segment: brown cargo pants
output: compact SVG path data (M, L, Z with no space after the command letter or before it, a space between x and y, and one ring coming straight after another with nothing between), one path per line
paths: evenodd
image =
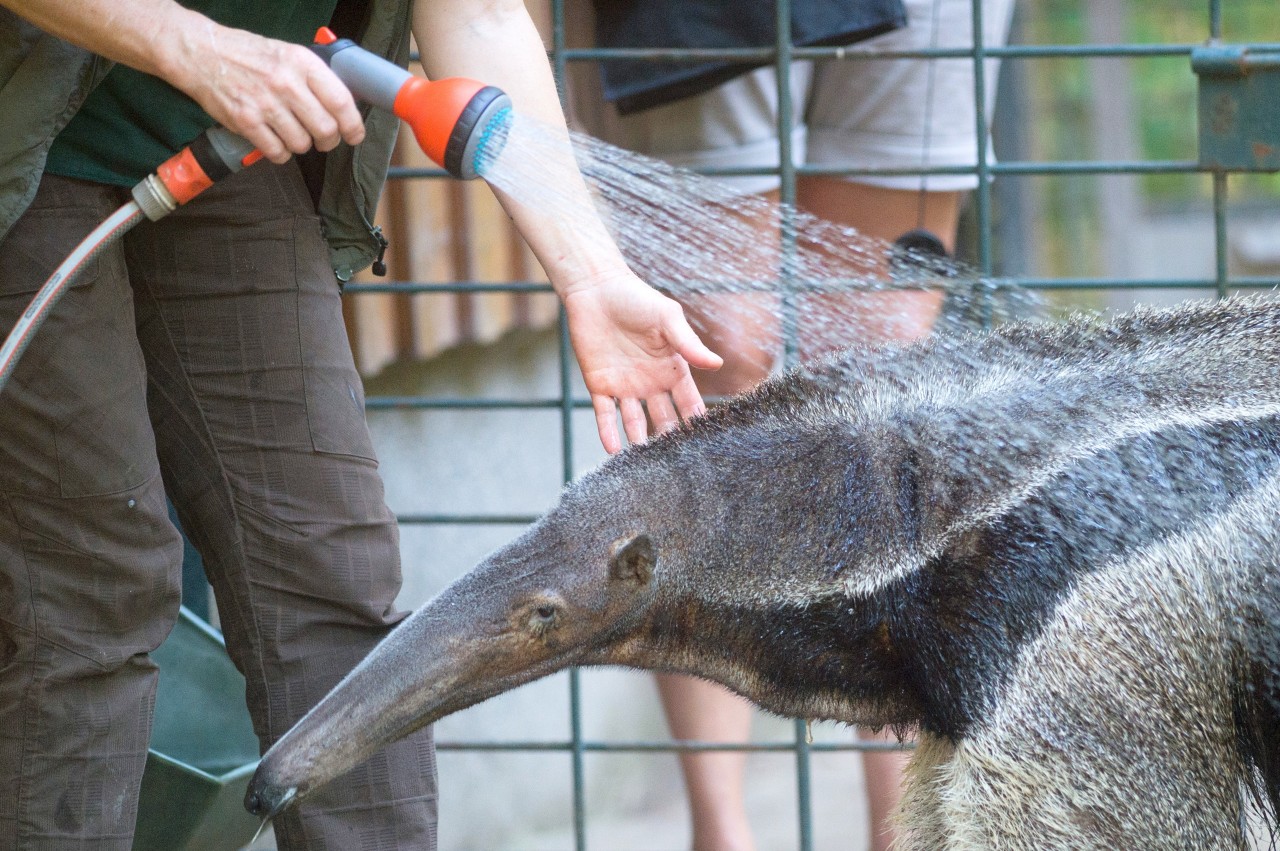
M393 606L400 583L397 526L386 506L364 417L363 393L348 349L335 280L312 205L296 168L261 163L234 176L160 222L144 222L88 267L34 339L0 398L0 849L129 849L150 728L158 670L147 655L165 639L175 621L180 593L181 540L166 515L166 492L206 563L231 657L247 679L249 709L263 749L283 734L404 615ZM274 824L281 849L374 849L435 848L435 755L428 730L394 745ZM125 190L46 175L36 201L0 245L0 333L6 334L37 288L86 233L129 198Z

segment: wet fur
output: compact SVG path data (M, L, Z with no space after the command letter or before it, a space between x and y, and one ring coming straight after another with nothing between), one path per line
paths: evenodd
M787 374L673 433L624 452L564 491L560 506L415 615L263 760L259 789L281 792L346 765L314 768L326 741L349 741L361 722L345 720L354 706L371 718L413 703L411 727L568 664L617 664L708 676L780 714L920 730L901 821L907 849L1242 848L1249 813L1275 838L1280 787L1280 306L1252 299L1048 325L1015 325L988 335L938 338L899 350L849 354ZM452 682L445 697L424 694L456 670L474 671ZM414 681L414 659L438 665ZM529 625L533 604L556 610ZM350 748L362 753L395 731Z
M1240 828L1251 802L1273 834L1280 805L1280 370L1280 311L1273 302L1252 300L1171 311L1139 311L1107 325L1084 319L1057 326L1019 326L982 339L938 340L903 351L852 355L768 384L678 436L635 453L703 457L724 476L715 489L750 522L734 524L733 557L704 561L721 575L703 583L687 565L678 579L691 598L680 625L653 619L656 634L711 636L707 644L733 647L742 659L717 662L715 676L779 712L865 723L918 725L923 735L904 812L905 848L1242 846ZM708 518L696 527L717 529L723 518Z

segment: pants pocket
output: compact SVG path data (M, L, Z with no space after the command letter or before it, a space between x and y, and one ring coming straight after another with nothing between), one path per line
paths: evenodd
M6 436L0 449L0 488L11 492L56 497L78 497L114 493L136 486L157 473L145 402L145 373L134 327L133 304L121 248L117 244L91 259L39 328L35 330L0 401L0 432ZM35 201L0 245L0 328L6 336L36 291L83 237L118 206L119 197L106 187L46 175Z
M328 254L316 220L300 217L296 223L295 238L299 292L298 313L308 420L313 447L316 451L376 460L367 425L363 384L355 366L342 314L340 290L328 260Z

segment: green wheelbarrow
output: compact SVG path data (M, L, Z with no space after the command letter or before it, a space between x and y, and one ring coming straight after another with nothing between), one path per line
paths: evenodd
M242 800L258 760L258 745L245 705L245 682L228 657L220 633L184 607L172 634L152 656L161 669L150 748L142 781L134 851L234 851L250 843L260 822L244 810Z

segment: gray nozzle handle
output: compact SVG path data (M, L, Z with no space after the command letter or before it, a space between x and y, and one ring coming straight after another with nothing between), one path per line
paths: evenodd
M392 112L396 97L405 83L412 77L409 71L361 47L349 39L340 39L328 45L312 45L312 49L325 61L339 78L358 99Z
M236 173L246 166L246 161L256 152L256 147L248 140L221 126L210 127L201 137L207 141L208 149L218 161L227 169L227 173ZM216 181L221 175L215 175L210 169L210 164L202 161L203 151L198 139L193 145L193 153L208 175Z

